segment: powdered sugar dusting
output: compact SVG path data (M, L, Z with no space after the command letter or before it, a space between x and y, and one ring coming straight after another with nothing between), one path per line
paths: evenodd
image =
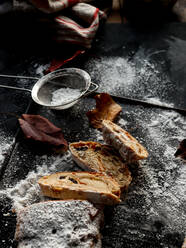
M10 152L14 143L15 143L15 139L10 136L5 135L1 130L0 144L1 142L0 147L0 169L3 164L5 160L5 159Z
M102 56L101 58L92 60L85 65L85 69L90 73L92 80L99 83L99 92L107 92L114 95L134 98L142 100L148 99L152 103L156 103L168 106L168 105L173 106L174 101L173 97L176 90L176 86L174 82L172 82L167 74L162 71L164 61L159 61L159 64L154 61L147 53L142 47L134 56L132 60L129 60L129 58L124 58L116 56Z
M103 139L102 132L96 129L94 129L94 133L95 139L97 142L103 143L104 142Z
M36 74L40 76L43 76L44 74L44 73L49 66L49 64L43 64L45 65L36 63L33 65L33 68L37 69L36 70Z
M120 126L124 129L125 129L126 124L127 126L127 121L121 118L119 119L117 124Z
M151 103L158 106L173 107L174 107L174 105L172 102L171 104L169 103L170 104L161 101L159 98L151 97L146 97L143 99L147 100L147 102Z
M81 170L77 167L76 169L72 160L70 152L68 151L65 155L51 156L53 157L43 156L40 160L40 164L36 165L36 170L34 171L29 172L29 173L25 179L19 182L12 188L8 188L5 190L0 192L1 195L5 195L10 198L13 202L12 206L16 211L31 204L45 200L46 198L41 195L40 189L37 182L40 177L57 172L58 171Z
M129 60L119 57L102 57L102 58L92 61L86 65L86 68L90 73L92 80L99 80L100 82L99 91L115 94L124 90L124 91L128 91L132 90L132 86L135 80L136 72L134 67L127 61Z
M137 180L134 184L136 189L128 194L139 196L142 195L145 197L145 210L149 220L149 223L152 223L153 219L160 219L166 225L166 230L178 232L186 226L186 217L185 219L186 212L184 207L186 200L186 168L182 161L175 158L174 155L180 141L185 137L186 125L186 121L184 117L177 113L172 111L162 111L144 112L142 108L136 115L136 120L135 118L136 125L144 126L145 139L146 147L149 153L149 159L142 161L138 171L139 175ZM137 137L138 140L144 143L144 141ZM150 229L151 224L149 226Z
M52 93L51 105L58 105L62 104L61 105L74 100L78 98L79 96L80 98L81 92L79 89L74 89L70 88L66 87L68 88L61 88L53 92Z

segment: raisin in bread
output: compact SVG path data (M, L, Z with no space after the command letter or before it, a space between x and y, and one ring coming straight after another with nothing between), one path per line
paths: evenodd
M116 204L120 202L120 188L117 182L109 177L99 173L87 172L59 172L54 174L40 178L38 182L40 186L42 192L44 196L52 197L53 198L65 200L68 199L73 199L88 200L94 203L110 205Z
M17 214L17 223L16 227L15 238L18 242L18 248L65 248L70 247L97 248L101 248L100 228L102 224L103 218L103 211L97 208L87 201L75 200L70 201L50 201L37 203L29 206L20 210Z
M71 143L69 146L70 152L71 150L72 157L77 164L82 168L85 170L100 172L115 179L119 185L121 189L122 190L127 189L132 179L131 174L126 164L124 163L122 158L118 152L112 147L107 145L103 145L97 142L87 141L79 141L81 142Z
M131 135L126 131L116 124L112 122L107 120L103 120L102 123L102 129L104 141L109 145L113 146L114 148L118 150L123 159L128 163L130 163L134 162L138 160L144 159L148 157L148 153L146 149Z

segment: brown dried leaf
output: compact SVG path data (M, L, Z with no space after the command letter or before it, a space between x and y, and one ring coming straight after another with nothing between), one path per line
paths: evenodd
M23 114L22 117L24 119L19 118L19 120L20 126L26 137L26 138L31 139L38 141L56 146L61 146L65 147L66 151L68 148L68 144L66 140L64 138L61 129L57 127L53 124L47 119L39 115L31 115Z
M116 103L111 97L109 94L105 93L100 93L102 94L99 94L94 97L96 101L96 108L87 112L87 117L88 117L91 124L94 128L102 128L102 120L107 120L114 121L115 119L122 110L121 106Z
M180 144L175 154L174 155L175 157L179 157L184 160L186 161L186 139L183 139L180 143Z

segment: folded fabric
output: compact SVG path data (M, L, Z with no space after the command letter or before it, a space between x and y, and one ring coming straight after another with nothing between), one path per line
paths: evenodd
M41 12L45 13L45 19L47 17L47 23L52 30L53 37L51 37L60 43L76 44L86 48L90 48L93 40L99 27L101 20L106 18L106 14L102 11L96 7L90 4L93 0L30 0L30 2L35 8ZM22 4L24 7L24 3L28 5L28 2L21 0L14 0L14 6L17 7Z
M42 11L48 13L54 13L61 10L65 9L74 5L78 3L85 2L83 3L90 2L92 1L90 0L30 0L31 3L36 7Z

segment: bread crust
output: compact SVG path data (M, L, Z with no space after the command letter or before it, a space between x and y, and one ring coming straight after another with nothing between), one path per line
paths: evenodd
M111 145L116 149L117 149L124 160L128 163L136 162L136 161L147 158L148 157L148 153L146 149L131 135L126 131L116 124L112 122L107 120L103 120L102 123L102 129L104 141L109 145Z
M40 178L38 182L42 191L43 195L53 198L66 200L67 199L73 199L88 200L94 203L110 205L117 204L120 202L120 188L116 181L100 173L88 172L60 172L53 174Z
M132 179L131 174L128 168L128 166L124 163L122 158L118 152L110 146L101 144L97 142L89 141L82 141L78 142L70 143L69 148L71 152L73 160L84 170L100 172L106 175L115 179L119 185L121 190L127 189Z

